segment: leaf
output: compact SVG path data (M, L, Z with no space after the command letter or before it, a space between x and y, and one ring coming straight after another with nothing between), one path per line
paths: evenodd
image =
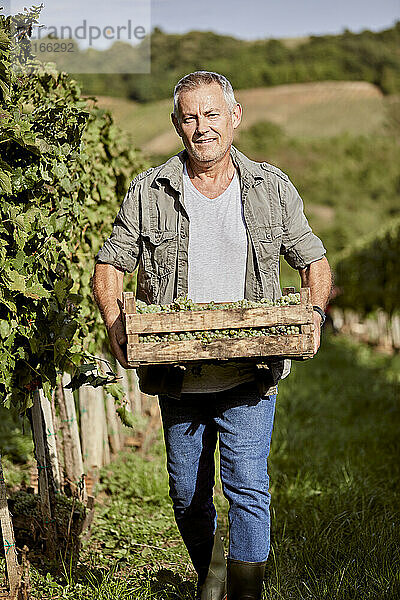
M0 79L0 89L2 90L4 98L7 101L9 98L9 86L4 82Z
M5 172L1 170L0 171L0 191L7 194L11 194L12 192L11 180L9 175Z
M25 293L26 285L25 277L18 273L17 271L12 270L7 272L6 271L6 276L9 281L8 289L12 291L21 292Z
M71 281L69 280L57 280L55 284L54 285L54 293L58 301L62 306L64 302L68 291L71 287Z
M127 411L128 410L124 407L126 406L116 407L116 411L120 418L122 422L122 423L128 427L133 428L135 424L134 418L131 412Z
M10 324L5 320L0 320L0 337L4 338L8 337L9 334L11 330Z
M29 339L29 343L31 351L33 354L37 353L40 347L40 342L34 337L30 337Z
M37 283L26 288L24 292L24 295L28 297L36 299L43 298L49 298L51 295L49 291L44 288L41 284Z
M11 312L16 313L17 311L17 306L14 300L13 300L9 298L5 298L0 296L0 304L2 304L6 306Z
M44 380L42 383L42 386L45 397L51 402L52 400L52 390L51 385L49 381Z
M26 256L25 253L21 250L19 250L16 255L15 259L13 259L12 263L15 269L15 270L19 271L23 268L22 267L24 264Z
M96 363L88 363L90 364L85 364L78 367L78 372L81 373L87 373L87 372L95 370L97 367Z
M46 181L52 182L54 180L50 176L44 165L41 163L39 166L40 173L42 177L43 180Z
M65 177L68 177L69 175L67 167L64 163L56 163L53 167L53 172L58 179L61 179Z
M49 144L46 140L37 137L36 140L37 145L42 153L51 153L53 150L53 146Z
M70 193L74 188L74 186L69 177L63 177L60 181L60 185L61 185L65 192Z
M81 294L71 293L68 296L68 301L73 304L78 304L82 302L83 298L83 297Z
M63 338L58 338L60 339L57 339L54 345L54 355L55 359L64 355L68 349L70 345L69 341Z

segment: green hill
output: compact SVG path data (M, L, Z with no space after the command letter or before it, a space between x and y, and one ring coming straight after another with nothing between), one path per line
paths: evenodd
M156 27L151 34L151 74L83 75L76 76L82 83L84 92L102 95L124 96L140 102L152 101L170 97L174 85L179 78L188 72L199 69L214 70L225 74L236 89L242 89L286 84L332 80L339 81L366 81L376 85L386 94L400 92L400 20L392 28L379 32L364 31L360 33L345 32L339 35L312 36L297 40L268 40L246 41L210 32L193 31L182 35L165 33ZM126 43L118 42L118 53L114 45L106 51L91 50L91 59L95 65L100 61L112 71L116 64L129 64L136 56L134 48Z
M243 119L238 132L244 131L259 121L268 120L282 127L286 134L306 138L324 137L345 132L352 134L373 134L382 130L388 100L377 87L365 82L316 82L318 83L296 84L240 90L236 93L236 97L243 107ZM118 125L132 136L134 143L148 154L160 156L175 152L180 146L180 141L173 128L170 119L172 104L171 98L149 103L138 103L128 99L105 96L98 96L99 107L110 110Z

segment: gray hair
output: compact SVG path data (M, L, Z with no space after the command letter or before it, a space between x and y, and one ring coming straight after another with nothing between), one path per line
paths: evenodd
M181 92L191 90L204 85L209 85L213 83L218 83L222 90L229 109L232 112L237 103L232 86L228 79L222 75L218 73L206 71L196 71L186 75L179 80L174 89L174 105L173 112L176 118L179 118L178 104L179 100L179 96Z

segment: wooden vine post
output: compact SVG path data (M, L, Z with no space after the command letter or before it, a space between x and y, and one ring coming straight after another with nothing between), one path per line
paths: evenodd
M107 414L104 405L104 396L102 392L103 398L103 451L102 466L109 464L111 460L110 446L109 442L108 429Z
M102 389L86 385L79 388L79 397L82 449L88 488L88 494L92 494L93 489L97 481L100 468L103 466L104 444L104 426L105 416L103 394Z
M75 478L73 466L72 441L68 424L68 420L62 383L60 379L58 382L56 394L57 398L57 405L59 409L60 417L59 419L60 423L60 429L62 433L63 463L63 472L65 483L71 485Z
M14 534L11 516L8 509L6 488L0 455L0 519L2 534L3 545L5 554L6 565L10 591L10 600L14 600L16 598L20 584L20 572L17 559Z
M50 484L51 472L51 465L47 463L46 440L42 404L45 399L41 390L38 389L33 392L34 400L31 411L32 417L33 434L35 449L35 453L38 470L39 490L44 529L46 535L47 551L49 558L55 558L57 553L57 535L55 521L52 514Z
M142 397L143 395L139 388L139 383L138 376L135 370L131 370L130 373L131 387L132 401L131 406L132 404L132 410L133 414L139 416L143 415Z
M70 377L64 374L62 378L62 384L59 388L59 398L60 408L63 415L63 428L69 461L67 476L70 484L74 490L77 490L79 499L85 502L87 496L84 481L84 470L80 437L79 432L75 402L72 390L66 387L70 381Z
M115 454L121 449L121 440L119 420L118 416L116 412L115 405L113 397L109 394L105 393L108 433L108 436L112 452Z
M56 410L57 387L52 392L51 409L55 434L56 447L57 451L58 463L58 467L60 479L60 486L61 490L64 490L64 474L63 459L64 455L62 446L63 442L61 433L62 431L61 425L61 421L59 415Z
M44 419L45 431L45 438L48 450L48 456L53 477L53 481L56 493L60 493L61 489L61 483L59 466L58 451L56 440L57 433L54 424L51 404L41 391L39 389L40 401Z

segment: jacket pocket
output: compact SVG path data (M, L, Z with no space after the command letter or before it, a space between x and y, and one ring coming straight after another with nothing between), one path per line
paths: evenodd
M279 258L283 231L282 226L279 225L275 226L265 226L256 228L256 232L259 250L258 261L260 271L269 272L273 269L278 270L279 268Z
M143 262L144 269L147 273L161 277L171 274L175 267L177 247L177 232L168 230L152 230L147 234L143 234Z

